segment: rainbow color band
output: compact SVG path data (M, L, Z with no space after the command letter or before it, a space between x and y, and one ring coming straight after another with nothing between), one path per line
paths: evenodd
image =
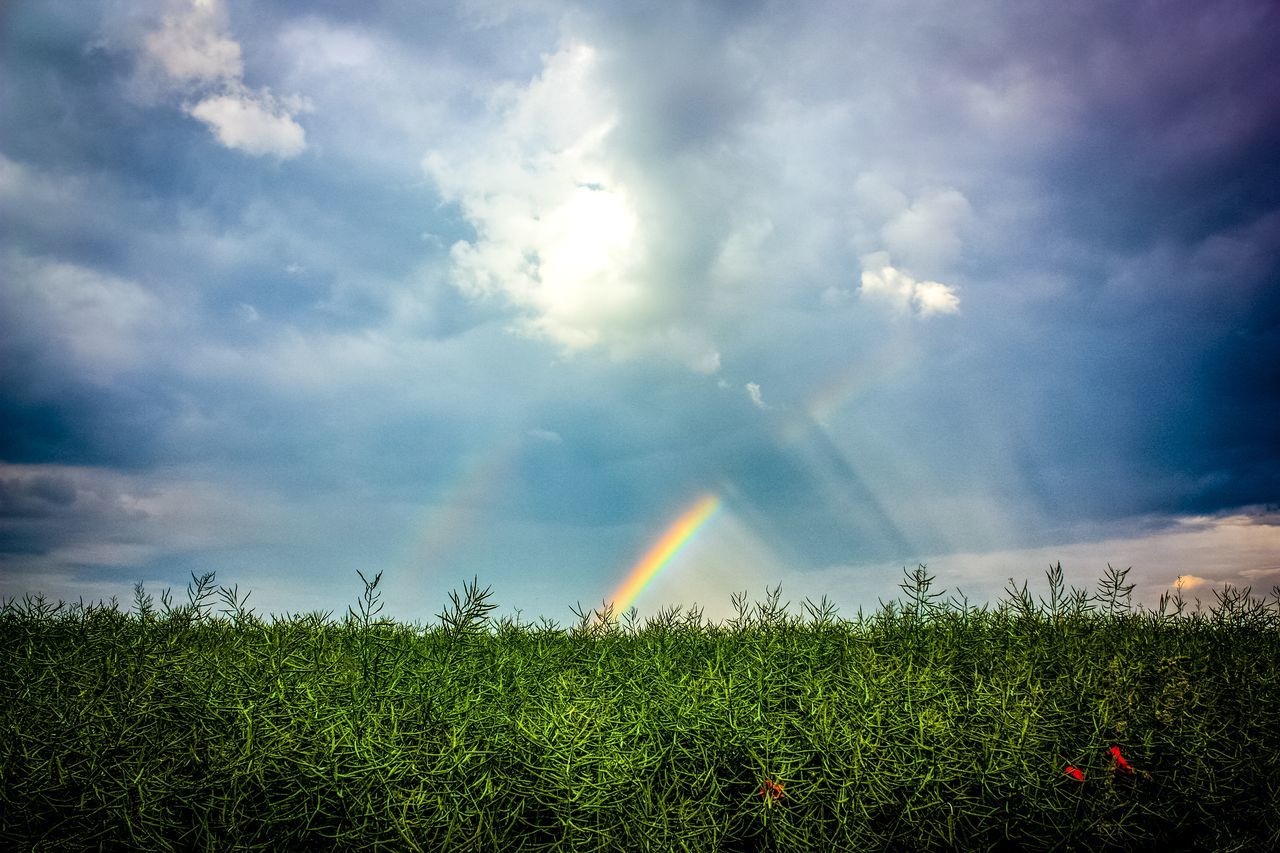
M612 597L617 616L625 613L644 589L656 576L692 539L721 506L719 497L712 495L704 495L669 527L662 536L634 566Z

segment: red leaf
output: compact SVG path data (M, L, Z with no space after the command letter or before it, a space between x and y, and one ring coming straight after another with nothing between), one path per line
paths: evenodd
M1069 765L1065 768L1064 773L1078 782L1083 782L1085 778L1083 772L1079 769L1071 765Z
M1135 771L1121 754L1120 748L1116 745L1112 745L1108 751L1114 763L1114 769L1118 769L1126 773L1132 774Z

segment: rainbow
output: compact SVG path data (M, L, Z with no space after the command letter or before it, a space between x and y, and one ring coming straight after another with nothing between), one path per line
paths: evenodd
M641 592L656 576L693 538L721 506L720 497L709 494L701 497L674 522L659 539L632 568L625 579L612 596L615 614L620 615L628 610Z
M428 573L438 575L458 550L469 543L477 529L486 519L504 482L510 475L519 446L511 442L502 442L494 447L463 459L451 476L443 480L418 523L411 528L411 538L403 548L396 563L414 583L423 583Z
M856 397L879 386L908 367L914 347L912 343L897 339L866 354L844 371L834 376L813 395L807 407L807 413L812 420L824 426L832 415Z

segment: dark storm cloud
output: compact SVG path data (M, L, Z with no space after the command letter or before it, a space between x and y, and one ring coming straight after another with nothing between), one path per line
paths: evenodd
M968 316L984 326L992 347L941 385L978 400L994 381L1008 382L1005 402L1042 412L1042 427L1024 426L1029 474L1035 472L1048 505L1070 518L1153 512L1206 512L1262 501L1274 495L1280 443L1277 420L1275 315L1280 282L1280 97L1280 64L1274 59L1280 12L1271 4L1226 2L1011 10L1006 40L987 56L1026 63L1062 94L1066 120L1056 140L1023 153L1037 204L1021 222L1011 222L988 244L969 248L970 276L1015 277L1054 268L1072 284L1050 311L975 318L984 296L976 286L968 291ZM988 199L980 186L967 190L979 210Z
M104 393L97 389L50 386L42 387L38 394L26 394L10 385L4 385L0 402L0 461L26 464L47 463L70 465L107 465L129 470L153 465L162 454L161 445L174 409L162 399L157 400L154 390L141 393L136 390L124 389L117 393Z
M1045 183L1058 191L1045 197L1061 222L1100 247L1148 248L1156 239L1191 245L1215 234L1251 225L1280 204L1280 68L1275 61L1275 39L1280 13L1271 3L1225 3L1104 6L1080 18L1048 16L1050 31L1036 41L1071 98L1071 124L1055 146L1038 159L1050 172Z
M38 474L28 478L8 477L0 479L0 517L46 517L75 502L77 491L73 481L65 476Z
M147 513L137 507L135 500L146 493L125 486L123 477L96 475L90 470L63 465L52 466L6 465L0 475L0 569L8 570L13 566L15 557L48 554L62 547L104 540L122 544L138 541L137 525L145 521Z

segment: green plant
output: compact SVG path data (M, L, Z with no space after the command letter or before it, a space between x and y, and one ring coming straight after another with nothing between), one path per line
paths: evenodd
M472 578L425 630L381 618L381 574L365 577L360 598L339 624L328 613L259 617L239 593L193 573L186 604L175 607L167 590L156 601L138 584L130 613L110 603L65 605L36 595L0 603L0 846L13 849L148 849L629 850L1136 849L1269 849L1280 843L1280 587L1268 601L1228 586L1209 613L1185 612L1178 595L1151 612L1131 609L1126 574L1109 568L1093 598L1066 585L1058 563L1039 599L1013 581L997 607L973 607L961 593L944 603L924 565L904 574L903 599L846 620L826 597L791 615L776 586L755 606L735 592L733 619L713 625L698 608L667 607L642 622L634 610L571 608L577 623L492 618L491 591Z

